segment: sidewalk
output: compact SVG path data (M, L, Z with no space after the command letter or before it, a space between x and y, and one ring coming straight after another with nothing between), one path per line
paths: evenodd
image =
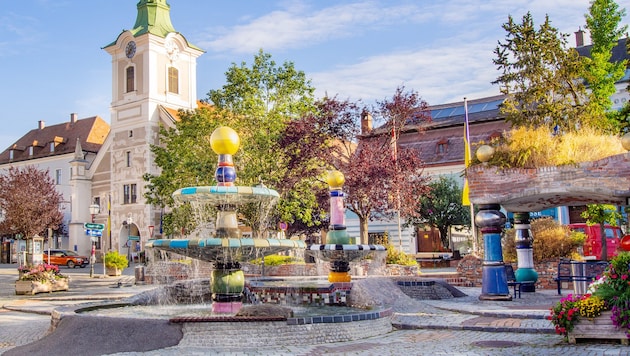
M218 346L211 348L198 348L179 345L168 347L157 347L151 352L124 352L117 355L164 355L203 354L300 355L325 353L366 355L379 354L417 354L421 348L423 354L444 354L445 349L449 355L503 355L507 351L500 346L490 349L475 349L475 343L494 345L510 342L515 348L509 351L513 354L526 355L555 354L580 354L584 352L595 355L627 355L630 351L621 345L599 344L569 345L562 342L562 338L554 333L553 325L546 319L550 307L563 297L554 290L539 290L533 293L523 293L522 298L509 301L479 301L480 288L456 287L468 296L458 298L437 300L417 300L404 296L396 297L396 309L391 322L397 331L378 337L347 342L297 347L271 344L267 348L253 349L244 348L232 349ZM49 314L54 309L63 306L101 300L121 299L156 287L152 285L134 285L133 267L123 277L90 278L86 271L69 271L71 278L71 291L31 296L15 296L12 284L17 276L16 266L0 265L0 324L12 326L0 329L0 353L31 343L40 350L50 350L54 355L54 349L49 338L45 338L50 322ZM166 327L145 326L140 329L162 336L143 338L142 345L152 344L167 336L174 337ZM101 342L115 342L116 337L112 333L114 326L105 324L95 328L94 332L112 336ZM58 334L58 338L72 338L67 334Z

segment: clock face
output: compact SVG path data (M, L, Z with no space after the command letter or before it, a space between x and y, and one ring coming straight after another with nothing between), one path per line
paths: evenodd
M127 58L132 58L135 54L136 49L136 45L134 41L130 41L127 45L125 51Z

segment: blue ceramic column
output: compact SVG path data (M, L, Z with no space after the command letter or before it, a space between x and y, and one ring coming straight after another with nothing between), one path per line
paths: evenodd
M480 227L484 242L484 259L482 267L482 292L478 299L482 300L512 300L507 283L507 276L505 270L502 253L501 239L501 235L506 219L505 215L501 212L499 204L478 205L479 211L475 217L475 224Z
M531 227L529 217L529 213L524 213L520 212L514 214L515 244L517 255L518 268L515 274L516 281L521 282L536 282L538 279L538 275L534 268L533 255L533 236L531 232ZM535 292L535 285L533 284L522 285L522 292Z

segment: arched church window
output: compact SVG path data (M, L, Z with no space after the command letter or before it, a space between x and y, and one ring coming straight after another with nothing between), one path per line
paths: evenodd
M134 66L130 66L126 68L126 91L127 93L131 92L135 90L135 68Z
M177 94L179 93L178 88L178 69L172 66L168 68L168 91L172 93Z

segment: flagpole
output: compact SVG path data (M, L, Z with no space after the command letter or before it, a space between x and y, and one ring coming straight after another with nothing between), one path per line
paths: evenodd
M467 178L465 176L463 204L467 203L470 207L470 222L472 238L473 248L473 253L476 254L479 252L479 244L476 231L474 219L474 207L472 202L469 201L468 193L469 195ZM467 98L464 97L465 122L464 125L464 142L465 146L464 149L464 153L465 169L469 166L472 159L471 155L470 142L469 123L467 102Z
M401 215L400 212L401 206L400 195L400 191L398 186L396 190L397 218L397 224L399 243L399 249L401 252L403 251L402 242ZM393 157L395 165L396 173L398 175L397 151L397 144L396 125L396 121L394 116L392 124L393 148Z

